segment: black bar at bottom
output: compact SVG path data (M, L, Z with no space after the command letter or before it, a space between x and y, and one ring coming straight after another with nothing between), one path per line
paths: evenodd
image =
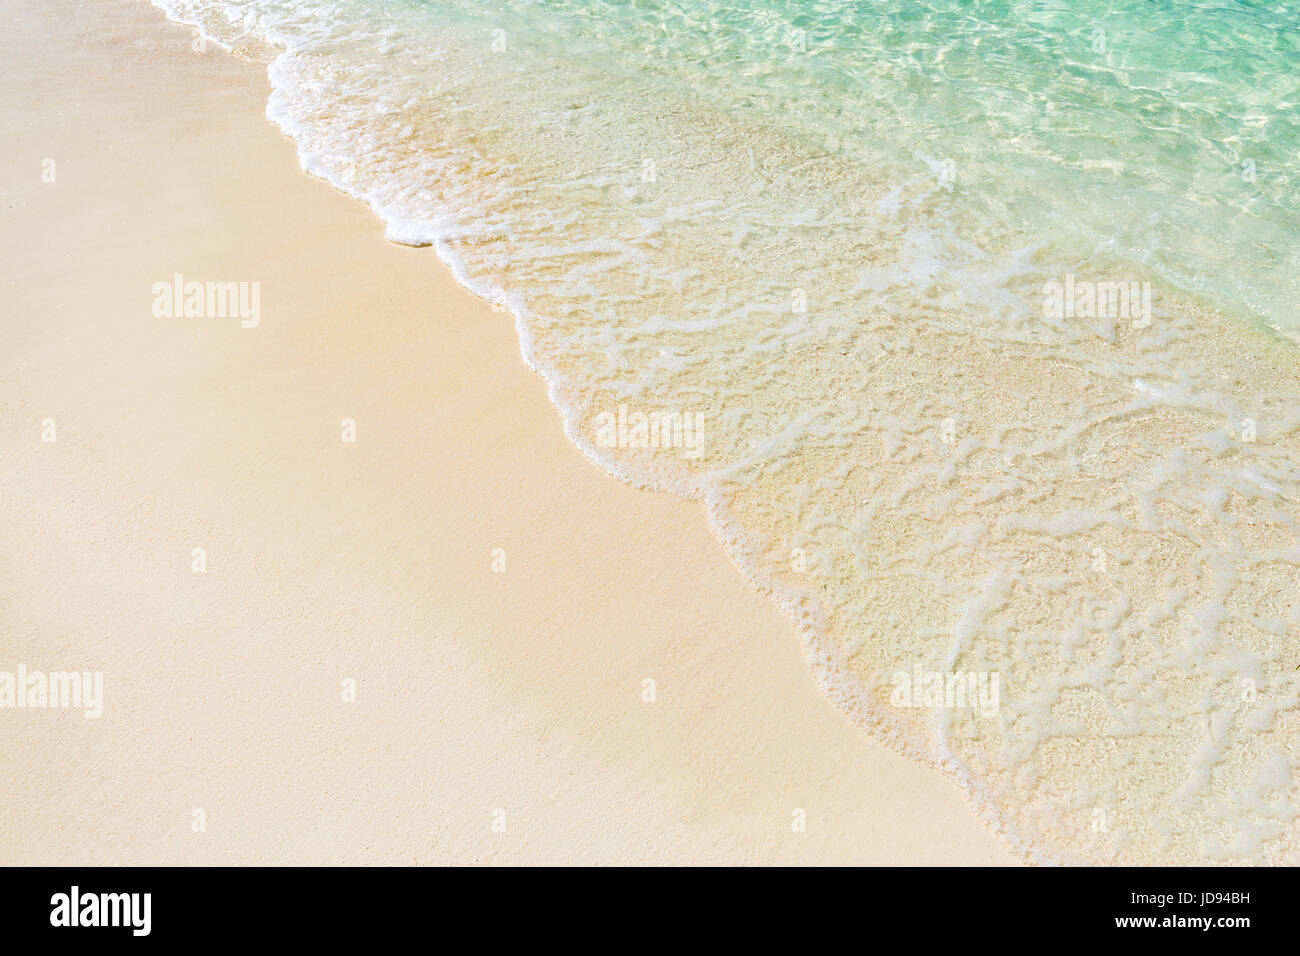
M1292 938L1295 876L1286 870L1157 869L926 869L703 872L642 869L610 872L570 869L547 873L542 881L529 872L381 868L0 868L0 923L9 953L20 943L136 946L163 943L286 942L327 946L418 939L451 944L463 931L489 942L504 934L558 939L614 930L614 945L697 923L731 942L777 928L862 935L864 945L899 932L921 946L1017 939L1042 946L1093 940L1180 942L1195 936L1224 945Z

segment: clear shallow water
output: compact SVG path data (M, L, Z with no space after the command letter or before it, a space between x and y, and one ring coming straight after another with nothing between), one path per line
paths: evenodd
M1163 4L957 3L503 3L354 0L159 0L172 15L269 61L272 117L297 139L305 167L375 206L397 241L434 244L466 284L516 313L527 359L547 377L571 438L601 465L633 482L705 498L716 530L748 574L799 617L827 692L877 734L958 776L983 814L1029 857L1070 862L1300 862L1295 780L1300 652L1300 369L1292 343L1265 330L1300 331L1300 54L1300 9L1230 3ZM921 673L998 675L995 707L902 706L894 676Z

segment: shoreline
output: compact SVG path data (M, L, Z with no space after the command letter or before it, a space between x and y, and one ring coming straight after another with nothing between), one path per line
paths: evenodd
M795 629L773 602L749 587L701 519L703 504L631 489L596 469L567 440L541 380L522 364L514 325L457 284L431 252L388 243L368 209L298 169L295 146L266 120L266 71L218 49L192 54L191 33L142 0L68 1L20 11L10 49L9 287L22 322L5 329L3 523L11 542L0 605L13 664L105 672L104 717L12 711L0 836L10 862L42 863L872 863L1015 863L951 782L863 734L818 688ZM202 280L261 282L260 324L250 329L228 319L159 319L149 312L151 284L178 274ZM44 418L57 421L57 442L39 440ZM339 441L342 420L354 420L357 442ZM44 158L56 160L57 180L41 182ZM807 832L791 830L794 811L806 811ZM356 702L339 699L345 680L355 680Z

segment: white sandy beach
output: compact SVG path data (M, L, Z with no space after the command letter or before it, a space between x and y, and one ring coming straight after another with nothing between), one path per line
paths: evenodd
M265 119L265 70L212 47L194 53L192 34L141 0L4 0L2 289L0 344L0 668L103 671L103 716L35 708L0 710L0 861L12 864L490 863L1001 864L1015 861L947 778L898 756L855 727L817 689L793 624L745 582L708 529L701 504L635 490L602 473L567 443L542 381L522 363L513 322L458 286L432 250L391 245L370 210L300 171L293 144ZM260 323L244 329L237 318L157 318L152 287L175 277L260 284ZM343 420L355 421L356 442L342 441Z

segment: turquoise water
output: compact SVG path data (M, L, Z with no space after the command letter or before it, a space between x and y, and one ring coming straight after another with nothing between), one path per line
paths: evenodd
M988 246L1062 245L1061 254L1107 251L1125 264L1289 328L1300 320L1295 304L1300 250L1295 228L1300 198L1300 8L1244 4L1070 3L571 3L468 6L430 16L516 35L518 56L537 54L544 63L598 64L598 71L571 80L593 102L617 100L616 83L630 93L720 110L753 124L773 127L805 149L873 170L876 180L907 184L947 163L954 183L948 213Z
M1300 725L1300 609L1300 368L1289 335L1300 332L1300 7L1230 3L674 3L319 0L158 0L172 14L232 48L267 61L274 89L267 113L297 140L304 167L375 207L395 241L433 245L466 285L515 314L525 358L546 377L571 439L598 464L629 481L704 499L717 534L745 572L801 623L815 673L835 702L887 741L954 774L985 818L1028 858L1066 862L1300 862L1300 819L1292 803ZM981 709L899 695L899 674L961 674L1001 697Z
M813 161L840 162L871 171L871 179L921 190L928 176L953 178L945 210L986 247L1042 246L1065 255L1106 253L1125 265L1289 330L1299 325L1300 245L1295 234L1300 190L1300 5L1252 4L912 2L630 3L593 0L541 3L176 0L169 9L188 17L251 19L251 33L370 69L405 72L368 83L417 98L460 94L459 124L485 123L473 138L482 160L518 158L520 130L481 135L491 122L565 123L564 147L575 164L596 157L637 169L644 160L687 161L685 150L664 156L660 125L673 111L712 112L773 130Z

